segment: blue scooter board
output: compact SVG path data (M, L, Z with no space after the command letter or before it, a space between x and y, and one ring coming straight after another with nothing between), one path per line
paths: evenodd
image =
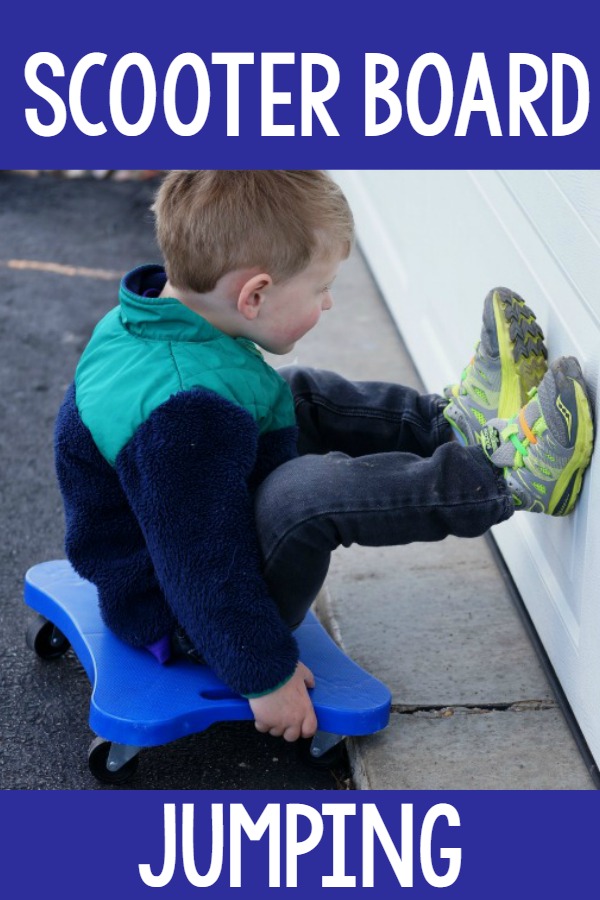
M71 645L92 684L89 724L98 737L91 745L89 756L90 769L97 779L110 783L123 783L136 771L139 749L160 745L203 730L214 723L233 720L251 720L253 716L247 700L231 691L208 667L182 658L161 666L147 650L129 647L109 631L101 620L95 587L78 576L66 560L57 560L34 565L25 576L25 602L41 616L29 627L27 643L41 658L51 659L63 655ZM295 633L302 661L314 672L316 686L310 692L318 722L318 731L312 741L310 753L315 758L321 757L346 736L367 735L383 729L388 724L391 696L387 687L356 664L336 645L311 611Z

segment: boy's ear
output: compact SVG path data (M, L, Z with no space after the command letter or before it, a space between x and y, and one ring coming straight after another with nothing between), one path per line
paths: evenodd
M265 292L273 283L271 276L266 273L262 273L253 276L246 281L240 289L238 297L237 309L246 319L251 320L255 319L258 315L265 298Z

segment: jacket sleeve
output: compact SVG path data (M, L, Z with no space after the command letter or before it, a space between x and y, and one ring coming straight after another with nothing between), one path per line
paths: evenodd
M261 572L262 565L248 480L255 467L259 437L258 428L249 413L212 392L200 388L176 394L152 413L116 458L116 471L143 533L162 591L174 615L217 675L234 690L244 694L267 692L291 676L298 660L297 644L270 597Z

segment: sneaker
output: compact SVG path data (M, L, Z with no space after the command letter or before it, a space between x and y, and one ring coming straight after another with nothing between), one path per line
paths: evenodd
M444 394L451 401L445 409L444 414L462 444L478 444L481 430L490 419L499 418L507 419L526 403L529 391L538 385L547 369L547 355L543 333L532 312L518 294L501 287L490 291L485 299L481 335L474 356L462 374L460 383L445 389Z
M590 461L593 444L593 427L590 403L579 363L572 357L563 357L553 363L537 389L532 389L530 400L516 416L508 421L492 419L481 433L481 446L492 463L502 468L513 497L515 508L557 516L568 515L573 509L581 489L583 474Z

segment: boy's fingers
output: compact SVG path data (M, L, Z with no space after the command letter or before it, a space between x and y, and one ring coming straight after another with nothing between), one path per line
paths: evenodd
M292 742L297 740L300 735L300 730L299 726L295 725L287 728L283 734L283 738L288 742Z
M304 681L307 687L311 687L311 688L315 686L315 680L313 672L304 664L300 663L301 668Z
M316 733L318 725L315 713L312 711L304 720L302 726L301 733L302 737L306 738L311 737Z

